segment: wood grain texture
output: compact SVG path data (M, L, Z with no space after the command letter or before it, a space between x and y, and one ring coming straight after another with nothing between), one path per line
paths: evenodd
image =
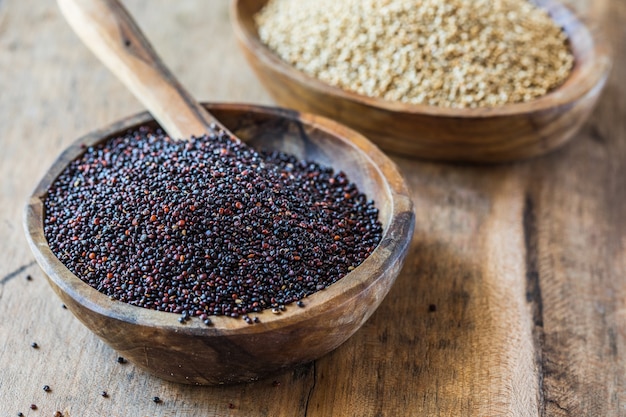
M571 142L555 153L523 163L491 167L428 163L400 157L393 158L408 179L416 213L416 232L403 270L378 310L351 339L329 355L289 372L255 383L223 387L195 387L163 382L131 364L116 364L117 354L64 309L35 264L20 226L23 207L36 183L60 152L81 135L144 109L78 41L52 3L29 0L1 0L0 13L0 92L0 317L0 415L52 416L57 409L67 416L525 416L626 416L626 223L623 210L626 205L626 80L626 2L607 0L604 27L615 53L613 72L593 114ZM128 0L124 2L182 83L203 100L272 103L239 52L228 22L226 2L193 0ZM588 11L596 2L572 0ZM155 394L164 401L160 405L150 401ZM40 407L36 412L27 409L32 402ZM29 347L34 340L40 344L38 351ZM51 385L51 393L42 391L43 384ZM106 389L110 398L99 396Z
M574 136L591 112L605 83L611 64L610 54L601 30L592 20L588 26L569 9L556 0L534 0L536 4L546 9L567 34L575 61L571 74L564 84L543 97L524 103L510 104L493 108L457 109L386 101L349 92L322 82L297 70L283 61L260 41L253 17L268 0L232 0L232 18L242 50L261 81L279 105L334 118L363 133L385 150L401 155L410 155L424 159L479 162L508 162L544 154L558 148Z

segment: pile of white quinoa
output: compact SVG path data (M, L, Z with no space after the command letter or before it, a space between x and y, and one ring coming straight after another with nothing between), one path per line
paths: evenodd
M493 107L509 103L524 102L544 95L564 82L573 67L574 59L569 49L567 36L545 11L524 0L271 0L255 17L261 40L292 66L331 85L360 94L392 101L455 108L478 107Z

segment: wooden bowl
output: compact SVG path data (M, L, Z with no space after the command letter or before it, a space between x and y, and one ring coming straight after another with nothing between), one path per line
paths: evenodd
M504 105L495 108L457 109L399 103L363 96L328 85L296 69L282 60L260 41L253 17L268 0L231 0L231 19L240 45L248 61L261 81L279 105L325 116L343 123L361 132L384 150L426 159L498 163L541 155L563 144L575 134L589 115L606 81L611 65L608 45L595 27L592 31L568 8L553 0L535 0L536 4L547 9L553 18L568 34L575 59L575 65L569 78L564 84L547 95L526 103Z
M277 149L342 170L371 198L375 200L384 231L381 243L363 263L331 286L306 298L304 309L291 305L278 316L267 310L253 314L261 319L259 324L249 325L244 320L212 315L213 326L208 327L197 318L182 324L177 321L181 315L142 308L111 299L82 281L65 267L50 250L43 229L44 208L43 203L48 188L69 162L83 153L85 148L142 125L155 123L148 113L139 114L82 137L60 155L35 189L26 208L24 226L31 249L56 293L81 322L123 356L142 368L166 380L192 384L208 384L229 383L254 380L293 366L313 360L336 348L356 332L374 311L388 292L400 270L409 246L414 226L414 216L406 185L394 164L374 145L358 133L318 116L300 114L294 111L256 106L229 104L213 104L204 106L236 135L259 149Z

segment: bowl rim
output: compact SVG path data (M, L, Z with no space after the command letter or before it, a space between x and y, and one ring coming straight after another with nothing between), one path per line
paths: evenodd
M597 24L593 24L566 5L556 0L529 0L548 12L553 20L567 33L569 39L573 38L571 27L575 27L591 40L594 59L587 59L581 62L576 56L577 46L570 42L572 52L575 56L574 65L569 76L562 85L542 96L526 102L512 103L494 107L462 108L441 107L422 104L405 103L366 96L330 85L289 65L260 40L257 31L250 31L242 22L241 4L248 0L231 0L231 22L238 39L245 48L265 65L300 84L323 95L332 96L370 108L391 112L442 118L473 119L510 116L520 114L541 112L552 108L567 105L603 87L612 66L611 49L605 35ZM583 77L592 77L589 83L574 82ZM595 60L600 70L591 70ZM269 0L260 0L265 4Z
M83 153L87 147L154 120L147 111L123 119L80 137L62 152L48 169L28 199L24 212L23 224L27 240L36 260L51 283L75 302L97 314L125 323L202 337L258 334L293 326L323 314L325 305L330 299L335 303L333 308L337 308L384 277L390 266L402 261L408 250L413 232L415 217L406 182L393 162L365 137L351 129L323 117L275 107L256 105L228 103L202 103L208 110L256 112L290 119L310 126L334 137L361 154L377 170L390 197L389 223L385 229L380 243L362 264L328 287L305 298L306 308L290 307L279 315L271 314L270 308L249 315L261 317L261 323L249 326L244 320L223 316L209 316L214 325L207 326L198 318L183 324L178 322L179 314L148 309L112 299L84 282L65 267L48 246L43 229L44 201L48 187L56 179L68 162Z

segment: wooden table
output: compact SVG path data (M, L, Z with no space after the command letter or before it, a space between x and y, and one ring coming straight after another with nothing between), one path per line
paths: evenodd
M615 48L615 65L610 82L593 116L572 143L549 156L522 163L489 167L430 163L394 157L411 186L418 221L406 266L388 297L361 330L339 349L315 362L267 380L244 385L215 387L182 386L161 381L127 364L117 364L117 354L83 327L54 295L28 249L21 226L22 211L28 194L59 152L80 135L142 110L138 103L81 44L62 19L54 3L31 0L0 0L0 297L0 416L52 416L58 410L65 416L501 416L626 416L626 96L625 1L595 3L588 12L606 19L602 22ZM129 8L173 70L199 99L272 104L238 51L228 23L228 2L193 0L127 0Z

